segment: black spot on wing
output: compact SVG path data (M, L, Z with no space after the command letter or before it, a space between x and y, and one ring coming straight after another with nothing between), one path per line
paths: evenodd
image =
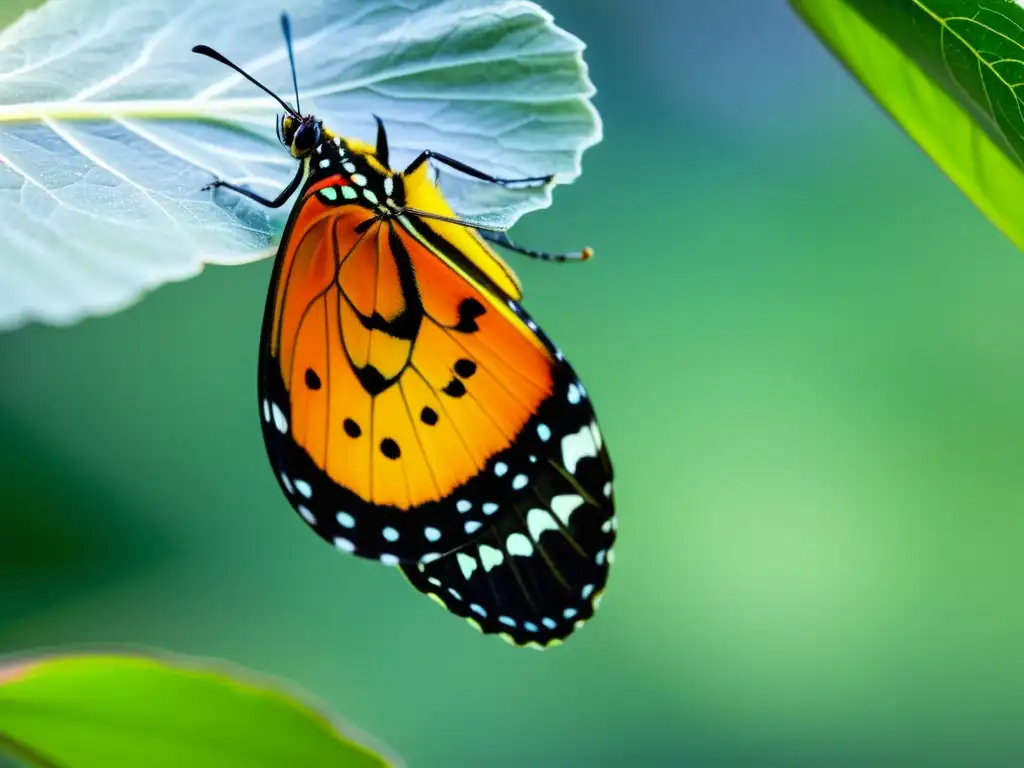
M467 522L478 523L479 538L433 562L403 565L403 572L414 586L487 634L499 634L514 644L545 646L564 640L595 614L596 601L606 587L616 534L612 466L586 393L569 364L562 359L556 371L553 394L545 400L511 447L497 456L486 469L508 482L505 495L492 499L490 515L479 516L477 507L466 511Z
M468 378L474 375L477 369L477 364L472 360L463 358L456 361L453 367L457 375L462 378Z
M365 365L367 366L353 369L358 380L366 392L371 396L375 396L387 389L391 382L373 365Z
M483 305L476 298L467 298L462 301L458 308L458 323L454 326L454 330L466 333L471 333L480 329L476 322L476 318L484 315L486 311Z
M454 398L458 398L464 396L467 391L463 382L454 378L443 387L442 391L447 395Z
M381 453L388 459L397 460L401 455L401 449L397 442L391 438L386 438L381 441L380 448Z

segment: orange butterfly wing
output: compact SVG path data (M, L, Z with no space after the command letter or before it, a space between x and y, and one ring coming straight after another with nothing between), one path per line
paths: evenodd
M592 614L594 602L606 583L614 532L611 468L587 395L569 365L517 303L518 283L479 238L463 228L407 216L380 218L374 208L354 202L351 179L332 175L308 187L292 215L271 284L261 346L259 386L265 442L281 486L295 509L319 535L345 551L399 565L413 585L487 632L499 632L515 643L544 645L565 636Z

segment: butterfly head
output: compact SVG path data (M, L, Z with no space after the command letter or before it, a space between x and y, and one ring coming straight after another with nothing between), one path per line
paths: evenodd
M324 134L322 121L311 115L305 116L289 114L284 114L279 118L277 126L278 138L294 158L301 159L307 156L321 143Z
M231 68L273 98L286 112L277 119L276 127L278 138L294 158L299 159L307 157L324 139L331 136L324 131L322 122L313 116L302 114L300 105L290 21L287 14L282 14L281 21L295 94L295 106L293 107L272 90L218 52L205 45L198 45L192 48L193 52L209 57Z

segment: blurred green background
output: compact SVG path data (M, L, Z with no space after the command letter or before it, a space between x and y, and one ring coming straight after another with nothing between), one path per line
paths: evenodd
M342 715L390 744L414 768L449 766L1024 765L1024 604L1019 596L1024 577L1024 260L869 100L779 0L646 0L630 3L554 0L545 4L561 25L585 39L606 140L585 155L580 182L556 191L554 208L525 217L513 232L523 243L556 249L593 245L598 257L585 267L513 262L526 286L526 305L575 364L595 401L617 473L620 537L610 588L596 620L563 647L541 654L482 637L408 587L397 572L340 555L308 532L280 495L264 457L255 401L256 350L270 263L206 270L198 279L161 288L129 311L67 329L33 327L0 336L0 653L39 647L155 647L224 658L299 682ZM0 5L0 22L16 15L11 2Z

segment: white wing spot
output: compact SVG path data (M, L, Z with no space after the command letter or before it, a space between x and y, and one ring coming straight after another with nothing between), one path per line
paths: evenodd
M284 472L280 476L283 484L287 490L289 494L294 494L294 488L289 478Z
M350 174L355 173L356 167L352 162L348 161L343 162L342 166L345 171Z
M527 631L532 632L537 632L539 628L537 625L532 622L526 621L523 626Z
M499 477L500 477L506 474L508 470L508 466L503 462L497 462L494 467L494 474Z
M367 180L365 176L361 174L356 173L352 174L351 178L354 183L360 186L364 186L367 184Z
M319 167L324 168L330 167L329 166L331 162L329 158L325 158L319 162ZM319 152L319 148L318 146L318 150Z
M538 327L536 323L531 319L529 319L526 324L532 331L537 331Z
M461 594L455 590L449 587L448 591L451 596L456 600L461 602L462 600Z
M427 564L437 560L442 556L438 553L427 553L420 558L419 562L422 564Z
M482 617L486 617L487 613L485 609L481 606L475 603L470 605L470 609L475 613Z
M594 585L590 584L586 584L583 588L581 592L581 597L585 600L589 598L593 593L594 589Z
M346 185L341 187L342 196L348 200L352 200L357 199L358 195L357 191L350 186Z
M525 487L528 483L528 477L524 474L518 474L513 478L512 485L513 490L520 490Z
M570 383L567 392L567 398L570 404L574 405L579 403L581 398L579 390L575 383Z
M394 542L398 540L399 536L399 532L395 528L387 526L382 529L382 534L385 539L390 542Z
M390 197L393 193L394 185L394 179L390 176L386 176L383 181L383 188L386 196Z
M610 498L612 492L613 486L611 481L607 481L604 485L603 492L605 496Z
M482 527L482 523L474 520L470 520L465 523L465 531L468 535L474 533Z
M314 526L316 523L316 518L308 508L302 505L297 505L296 510L309 526Z
M472 502L463 499L456 502L456 508L458 512L463 513L468 512L472 507Z
M584 498L576 494L568 494L553 497L550 503L552 512L559 518L565 527L570 527L570 517L578 508L584 504Z
M303 480L296 479L294 482L295 489L303 496L308 499L312 497L312 489L309 483Z
M464 553L457 553L457 561L462 571L464 578L469 579L478 566L477 561L472 557Z
M482 505L482 510L485 515L491 515L498 511L499 507L498 503L491 502L487 502Z
M498 621L508 626L513 628L517 626L515 620L510 617L506 616L499 616Z
M272 406L272 414L275 427L283 434L288 432L288 421L280 407L275 402Z
M595 560L598 566L603 566L605 561L606 550L601 550L596 554Z
M479 548L481 561L483 565L485 572L488 572L500 564L504 561L504 556L501 551L486 545L481 545Z
M379 560L383 565L393 567L399 565L399 558L392 554L385 554L380 555Z
M534 548L530 540L522 533L517 532L509 535L506 541L506 549L509 554L526 557L532 556L534 552Z
M346 512L342 511L337 513L336 518L340 526L347 528L353 528L355 524L355 520L353 516Z
M602 522L601 531L606 534L611 532L613 526L612 519L610 518L603 523Z
M563 616L567 619L571 619L577 615L577 611L572 608L566 608L563 613Z
M543 617L541 622L545 627L551 630L556 629L557 625L555 621L547 617Z
M267 399L263 399L263 411L264 421L268 423L271 421L270 403Z
M546 442L550 439L551 435L551 431L549 427L545 424L542 423L538 425L537 430L538 435L542 442Z
M336 548L347 553L351 553L355 551L355 545L350 540L338 537L334 539L334 544Z
M364 189L363 192L364 197L372 204L376 205L378 203L378 199L376 195L372 190L368 189Z
M441 536L441 533L439 529L429 526L424 528L424 535L428 541L435 542L439 540Z
M442 583L437 579L433 577L429 577L428 580L429 583L436 587L441 587Z
M585 457L597 457L597 451L589 426L584 426L578 432L569 434L562 438L561 445L563 464L570 473L574 475L579 461Z
M555 519L547 510L540 508L531 508L527 514L527 528L532 539L536 542L544 531L549 530L558 531L559 527Z

